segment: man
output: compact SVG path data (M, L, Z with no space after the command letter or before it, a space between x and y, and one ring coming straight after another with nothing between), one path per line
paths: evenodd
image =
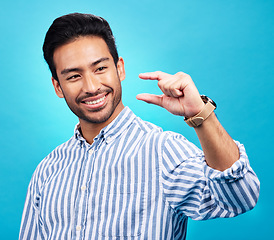
M215 104L206 97L200 97L199 93L190 77L185 72L172 75L161 72L144 73L138 76L142 79L156 80L164 95L139 94L136 99L161 106L175 115L184 116L187 123L194 128L200 140L203 152L179 134L171 132L164 132L158 127L135 116L129 108L124 106L121 100L121 83L125 78L124 60L118 55L111 29L105 19L92 15L75 13L57 18L47 32L43 48L44 55L52 74L52 83L58 96L65 99L72 112L78 116L79 122L71 139L58 147L41 162L34 173L29 186L24 209L20 234L21 239L185 239L187 222L188 217L198 220L210 219L218 217L232 217L252 209L256 204L259 193L259 181L250 166L243 145L233 141L220 124L214 114Z

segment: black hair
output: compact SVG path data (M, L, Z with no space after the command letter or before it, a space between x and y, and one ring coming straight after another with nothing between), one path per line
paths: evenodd
M101 37L106 43L113 58L115 64L116 66L119 59L114 37L111 29L108 23L104 18L90 14L74 13L62 16L54 20L52 24L46 34L43 46L44 57L49 67L51 72L54 79L58 80L56 69L53 59L53 55L55 50L59 47L72 41L82 36L94 36Z

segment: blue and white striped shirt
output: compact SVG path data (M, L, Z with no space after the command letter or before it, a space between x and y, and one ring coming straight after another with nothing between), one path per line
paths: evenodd
M179 134L171 132L164 132L158 127L135 116L127 106L112 123L105 127L95 139L92 145L88 144L81 135L77 126L74 136L68 141L58 147L45 158L37 167L30 182L27 194L20 231L20 239L152 239L185 239L187 221L188 217L198 220L210 219L218 217L232 217L252 209L256 204L259 193L259 181L250 166L243 145L237 144L240 151L240 159L230 168L222 172L213 169L206 165L203 152Z

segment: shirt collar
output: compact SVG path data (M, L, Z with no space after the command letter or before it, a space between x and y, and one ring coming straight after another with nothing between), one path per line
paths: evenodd
M108 143L109 143L121 134L124 130L128 128L136 117L136 115L128 108L130 107L125 107L113 121L101 130L99 134L94 138L94 141L103 137L107 144ZM75 138L81 142L85 141L80 131L80 123L78 123L75 127L74 134Z

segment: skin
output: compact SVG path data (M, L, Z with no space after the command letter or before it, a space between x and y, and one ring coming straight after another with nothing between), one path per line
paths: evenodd
M163 93L163 95L155 95L146 93L137 95L137 99L160 106L164 108L173 114L188 117L192 117L199 113L204 106L204 104L200 97L200 95L190 76L182 72L172 75L157 71L159 72L144 73L139 75L140 78L146 80L157 80L159 87ZM205 155L206 163L213 168L222 171L232 166L239 158L239 151L237 146L232 139L221 125L214 113L213 113L198 127L194 128L198 137Z
M87 37L81 37L56 49L53 57L59 81L53 78L52 81L56 93L60 98L64 98L72 111L78 116L83 137L91 144L102 128L109 124L121 112L124 107L121 100L121 81L125 79L124 60L120 58L116 66L106 44L102 38L89 36ZM204 104L197 89L190 76L182 72L172 75L162 72L140 73L139 78L146 80L157 80L163 95L154 95L145 93L137 95L137 99L160 106L164 108L173 114L188 117L192 117L201 111L204 106ZM213 112L200 126L195 128L197 134L204 152L207 164L213 168L222 171L230 167L233 163L239 159L239 151L237 146L218 121ZM87 104L87 102L97 101L101 101L93 105Z
M78 116L83 137L87 140L88 143L92 144L94 137L98 135L101 129L110 123L121 112L124 107L121 100L121 81L125 79L124 61L120 57L116 66L104 40L98 37L81 37L72 42L61 46L54 51L53 59L55 63L58 81L52 77L52 82L57 96L65 99L71 110ZM93 101L101 101L95 104L86 104Z

